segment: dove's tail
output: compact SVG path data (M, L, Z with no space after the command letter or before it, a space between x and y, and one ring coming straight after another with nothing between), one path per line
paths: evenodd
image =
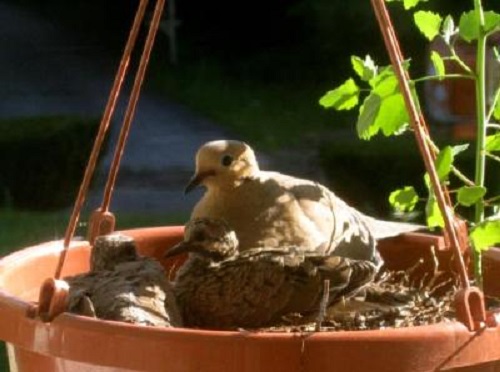
M371 219L370 223L372 228L372 232L376 240L397 236L404 233L417 231L422 230L426 228L426 226L408 223L400 222L387 221L375 219Z

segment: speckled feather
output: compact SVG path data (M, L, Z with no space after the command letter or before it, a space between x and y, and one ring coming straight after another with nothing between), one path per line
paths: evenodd
M318 311L323 291L324 280L330 280L329 302L334 303L344 296L348 297L373 279L376 271L375 265L368 261L358 261L336 256L326 257L307 253L296 247L270 248L257 248L238 252L236 236L228 230L224 239L210 234L208 230L222 232L209 227L215 224L227 226L218 220L203 219L192 221L187 225L185 242L181 244L184 249L192 252L186 263L179 269L173 286L185 325L206 328L254 328L278 324L284 315L292 313L309 313ZM224 247L225 255L214 259L214 249Z

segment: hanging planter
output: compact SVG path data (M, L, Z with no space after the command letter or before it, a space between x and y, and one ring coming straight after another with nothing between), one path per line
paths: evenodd
M407 328L363 331L305 333L276 333L209 331L189 329L148 327L94 319L67 313L61 314L47 324L36 317L36 302L41 283L52 275L62 249L62 241L55 241L24 249L0 260L0 338L8 343L10 363L20 371L72 371L85 370L100 371L133 370L156 371L278 371L410 371L414 372L474 366L474 371L490 371L500 367L499 327L495 326L495 314L491 313L477 331L470 331L460 322L447 323ZM432 246L436 247L438 256L446 257L449 253L442 237L423 234L410 234L381 243L380 249L388 263L395 268L404 268L414 260L427 255ZM160 258L165 247L174 245L182 239L183 227L137 229L123 232L135 239L140 253ZM74 242L69 249L62 274L70 275L87 271L91 246L86 242ZM500 280L500 254L497 250L485 266L485 277L492 275L497 287ZM163 260L163 264L169 268L172 262ZM412 257L411 262L407 260L407 254Z
M150 327L96 319L63 312L68 289L58 278L88 271L91 247L95 237L114 231L114 217L108 210L115 179L151 48L163 8L164 0L158 0L136 79L101 207L91 218L88 242L74 242L72 238L101 144L108 126L148 0L141 0L136 18L113 88L64 240L45 243L24 249L0 260L0 339L7 342L11 369L17 371L130 371L134 370L183 372L196 371L324 372L329 371L409 371L450 370L467 367L475 371L500 370L500 312L485 312L482 292L469 286L462 257L468 246L457 224L446 212L447 224L446 237L419 233L408 234L379 242L379 249L388 267L397 270L406 270L434 251L442 270L454 270L460 273L462 287L456 295L457 321L414 327L364 331L322 332L286 332L216 331L176 328ZM174 245L183 238L183 227L173 226L160 228L142 228L121 232L135 239L139 254L157 258L168 271L179 264L162 258L165 249ZM492 249L483 256L484 288L487 295L500 296L500 250ZM382 0L372 0L396 69L400 75L403 92L405 82L401 56L395 48L395 37ZM431 178L436 177L430 154L419 137ZM413 118L417 136L425 127L417 115ZM443 193L436 192L442 210L447 210Z

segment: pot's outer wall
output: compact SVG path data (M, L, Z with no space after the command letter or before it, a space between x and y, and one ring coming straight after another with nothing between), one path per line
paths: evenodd
M477 333L469 333L461 323L452 323L401 329L354 332L330 332L311 334L203 331L184 329L166 329L131 325L123 323L98 320L64 313L48 324L27 316L31 307L29 302L37 298L37 292L43 280L53 275L62 243L52 242L19 251L0 260L0 338L10 343L9 353L19 372L52 371L93 371L102 372L139 370L148 371L190 372L198 371L209 372L282 372L375 371L414 372L450 369L469 366L475 371L500 371L500 358L500 328L489 328ZM160 257L165 249L182 239L182 226L133 230L125 232L136 239L141 253ZM90 249L87 242L75 242L69 251L63 275L75 274L87 270ZM167 267L180 264L162 261Z

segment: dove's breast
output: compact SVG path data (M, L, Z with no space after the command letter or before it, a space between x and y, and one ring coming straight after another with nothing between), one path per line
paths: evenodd
M261 175L247 180L237 187L229 190L208 190L193 211L192 218L207 217L225 219L235 231L240 242L240 250L256 247L278 247L288 245L299 246L307 250L325 250L330 241L334 228L334 217L332 212L331 201L325 192L325 188L313 182L302 180L272 172L261 172Z

